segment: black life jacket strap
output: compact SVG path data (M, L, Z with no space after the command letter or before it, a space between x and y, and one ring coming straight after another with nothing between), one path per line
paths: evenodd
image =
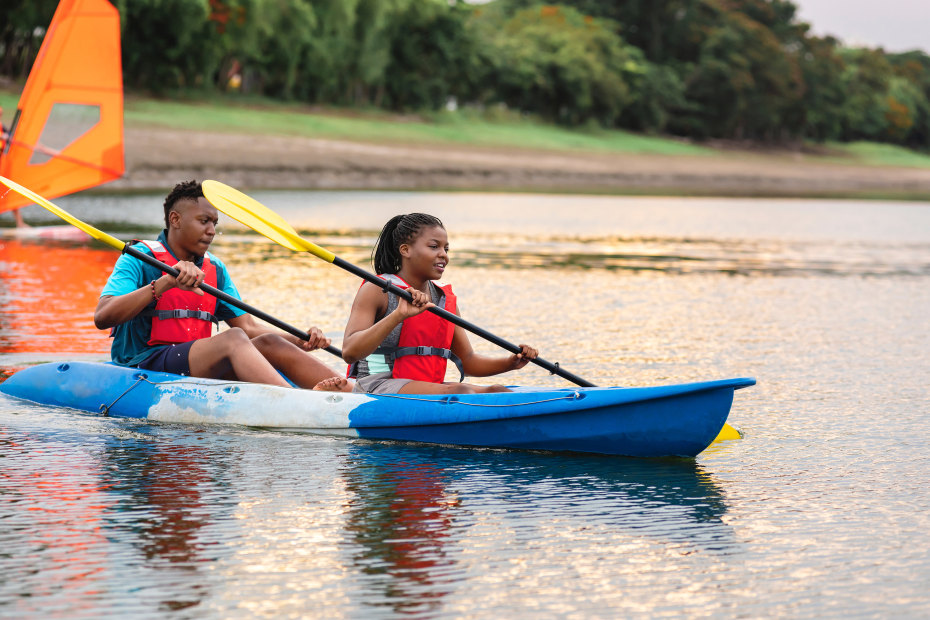
M427 356L437 356L453 362L460 373L459 383L463 381L465 376L463 365L459 357L450 350L444 348L424 346L417 346L415 347L401 347L394 349L378 349L374 352L384 354L389 364L393 364L394 360L398 358L410 355Z
M161 320L177 319L192 318L207 321L218 324L220 319L208 311L183 309L165 310L148 309L142 312L142 316L150 316L155 317Z

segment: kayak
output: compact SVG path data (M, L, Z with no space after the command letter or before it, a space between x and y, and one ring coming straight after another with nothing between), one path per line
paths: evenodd
M86 233L72 225L57 225L53 226L36 226L13 228L0 228L0 238L9 238L21 240L38 240L45 241L52 240L59 241L86 242L91 240L91 237Z
M509 393L458 395L423 395L401 394L373 395L293 389L259 384L198 378L122 367L108 363L74 361L42 364L20 370L0 385L0 393L48 406L64 407L106 415L174 423L225 424L358 438L467 446L593 453L639 457L696 456L714 441L727 421L735 390L756 384L752 377L653 387L535 388L516 387Z

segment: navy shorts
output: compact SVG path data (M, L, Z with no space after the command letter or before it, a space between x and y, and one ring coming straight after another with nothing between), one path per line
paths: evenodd
M190 341L184 343L166 346L147 358L142 363L138 364L138 368L147 370L165 372L190 376L189 354L191 347L195 341Z

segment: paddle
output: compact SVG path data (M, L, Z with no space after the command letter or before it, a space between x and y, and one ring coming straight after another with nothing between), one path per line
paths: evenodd
M93 238L140 260L173 276L180 275L178 270L135 248L131 245L97 229L90 225L78 219L41 196L7 178L0 176L0 182L12 190L53 213L88 234ZM220 290L206 284L202 284L198 286L205 292L303 340L309 340L310 336L306 332L277 319ZM324 349L334 355L341 358L341 349L329 346Z
M205 194L209 183L212 192L216 187L226 188L235 194L240 194L248 201L253 202L257 213L263 213L269 223L267 228L275 237L261 231L261 222L255 217L246 217L247 221L235 218L281 244L296 251L310 251L310 247L315 248L314 254L340 266L346 265L352 273L360 272L360 276L367 280L371 277L377 279L373 283L389 291L392 287L384 287L384 281L340 259L331 253L300 238L294 230L276 214L257 202L241 193L215 181L204 181ZM0 175L0 182L40 206L50 211L94 238L168 273L177 276L179 272L171 267L119 240L83 222L39 195ZM304 340L310 339L308 334L208 285L200 285L202 290L275 326ZM741 438L741 433L729 424L725 424L713 442ZM337 348L329 346L326 351L341 358L341 351ZM590 383L580 380L583 387L594 387ZM555 366L561 376L570 375ZM397 289L396 294L405 295L406 291ZM289 231L288 235L277 231ZM452 315L455 319L460 320L456 315ZM253 222L257 226L252 226L249 222ZM276 222L273 226L269 222Z
M301 238L296 231L277 214L247 195L227 185L213 180L205 180L202 184L205 197L219 210L283 246L295 251L306 251L355 275L383 289L410 301L413 297L409 292L340 258L329 251ZM463 319L457 315L437 307L430 307L429 311L515 354L520 353L521 348ZM595 387L593 384L563 369L558 365L537 357L529 361L582 387Z
M330 251L304 239L279 215L256 200L241 192L218 181L206 180L202 184L205 196L217 209L281 245L294 251L306 251L355 275L385 290L410 300L411 296L408 292L340 258ZM521 348L504 340L448 311L433 307L430 311L513 353L519 353ZM544 360L537 358L530 361L582 387L597 387L591 383ZM742 434L726 422L714 442L738 438Z

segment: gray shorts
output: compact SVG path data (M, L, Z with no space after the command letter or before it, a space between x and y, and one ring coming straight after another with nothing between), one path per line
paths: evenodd
M401 388L412 380L406 379L392 378L391 372L385 372L372 375L368 375L357 380L352 393L382 394L399 393Z

